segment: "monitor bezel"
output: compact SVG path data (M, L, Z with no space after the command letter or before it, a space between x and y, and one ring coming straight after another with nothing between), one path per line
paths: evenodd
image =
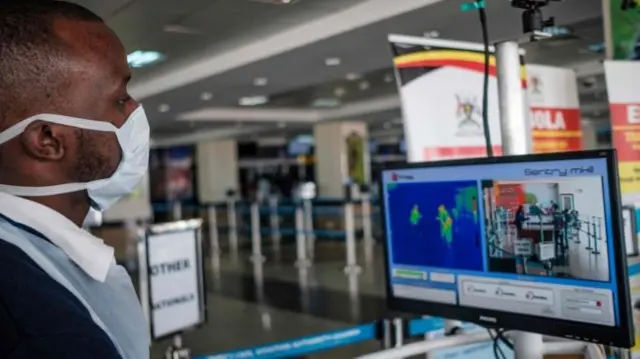
M617 239L618 245L614 245L615 266L613 270L617 283L618 293L619 323L615 327L565 320L560 320L543 317L447 304L394 297L392 291L387 230L386 197L380 198L380 202L384 237L384 257L386 281L386 293L387 305L390 310L416 314L434 316L474 323L487 327L525 331L627 348L634 346L634 336L627 265L627 258L623 236L622 211L616 153L614 149L558 153L476 158L388 165L378 175L379 192L383 197L385 192L383 177L385 173L395 170L446 167L472 165L482 165L588 159L604 158L607 162L612 225L613 240Z

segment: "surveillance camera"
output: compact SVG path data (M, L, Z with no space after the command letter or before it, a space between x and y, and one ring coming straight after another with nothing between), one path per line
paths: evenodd
M545 20L541 9L546 6L552 1L558 2L563 0L511 0L511 5L513 7L525 10L522 15L522 22L523 32L526 34L535 33L539 31L543 31L544 28L554 26L554 17Z

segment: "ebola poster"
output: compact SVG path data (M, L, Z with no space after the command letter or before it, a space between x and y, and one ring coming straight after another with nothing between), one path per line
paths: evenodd
M640 202L640 63L632 61L605 61L605 72L609 101L613 146L617 149L620 184L623 201L626 205Z
M365 150L365 142L363 136L355 132L353 132L346 137L347 162L348 170L348 177L352 183L363 184L366 182L365 173L365 166L364 164L365 160L364 156Z
M391 43L403 112L408 162L415 162L486 156L485 133L483 118L484 49L481 44L477 44L445 40L392 35L388 38ZM489 99L488 103L489 133L492 143L494 155L502 154L495 58L491 56L490 60ZM523 73L523 85L527 83Z
M580 150L582 149L582 129L576 76L574 70L532 64L528 64L526 69L528 82L527 88L531 114L533 153L545 153Z

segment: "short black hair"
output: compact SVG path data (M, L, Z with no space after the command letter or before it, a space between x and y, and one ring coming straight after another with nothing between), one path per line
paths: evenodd
M62 80L58 68L61 60L64 55L64 46L53 30L53 24L56 19L64 19L94 22L104 22L99 16L82 6L64 1L50 0L0 0L0 127L10 113L24 110L43 101L51 100L53 88Z

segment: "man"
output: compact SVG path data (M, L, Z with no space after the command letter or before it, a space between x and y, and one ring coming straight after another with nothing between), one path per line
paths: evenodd
M42 359L137 359L149 357L149 341L147 325L129 276L114 260L113 249L81 228L91 208L104 210L135 187L147 170L149 146L149 127L143 109L128 95L126 86L130 76L123 45L99 17L80 6L61 1L7 0L0 2L0 358L17 359L35 358Z

